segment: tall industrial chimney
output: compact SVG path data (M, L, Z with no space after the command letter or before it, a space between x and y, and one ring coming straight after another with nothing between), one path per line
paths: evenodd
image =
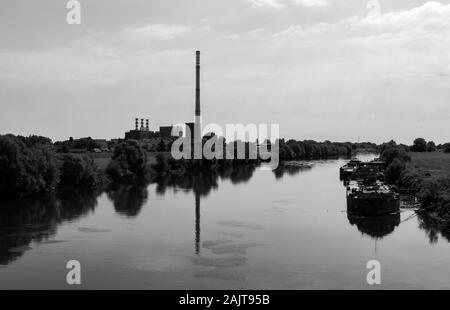
M197 117L200 117L201 115L200 102L200 51L196 51L196 91L195 108L195 112L196 120L195 120L197 123Z
M201 118L200 99L200 51L196 51L196 87L195 110L194 133L192 133L194 138L193 140L194 148L194 159L202 159L202 122Z

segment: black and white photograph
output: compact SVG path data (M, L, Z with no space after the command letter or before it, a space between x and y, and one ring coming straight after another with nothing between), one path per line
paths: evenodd
M276 305L272 292L333 291L450 290L450 0L1 0L0 5L0 291L70 291L111 290L120 291L179 292L168 298L175 305L192 305L205 308ZM207 292L223 292L217 299Z

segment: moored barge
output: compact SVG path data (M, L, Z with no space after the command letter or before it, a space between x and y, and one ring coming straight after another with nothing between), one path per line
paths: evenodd
M395 192L386 184L380 180L376 180L366 184L361 180L351 180L347 186L347 208L349 213L354 213L369 216L375 216L399 212L400 208L400 199L399 194Z

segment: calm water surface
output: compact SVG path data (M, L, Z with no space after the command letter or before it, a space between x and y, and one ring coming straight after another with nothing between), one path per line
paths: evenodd
M379 260L382 268L382 285L376 288L410 289L423 288L450 288L450 246L448 237L443 236L429 221L417 216L413 209L403 209L400 214L374 220L347 217L345 188L339 180L339 168L345 160L314 161L311 169L290 169L275 173L262 167L222 171L221 177L203 175L179 181L176 187L170 184L153 184L145 188L127 187L98 195L68 191L54 197L28 202L25 209L19 205L11 206L14 211L4 207L0 213L0 289L16 288L27 289L74 288L66 284L66 262L76 258L82 265L82 288L89 289L328 289L374 288L366 284L366 263L373 258Z

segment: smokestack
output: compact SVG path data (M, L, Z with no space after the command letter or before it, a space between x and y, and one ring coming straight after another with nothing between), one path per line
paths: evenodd
M138 130L139 128L139 119L137 118L135 118L135 130Z
M196 51L196 89L195 108L195 112L194 131L193 135L194 139L193 138L194 159L202 159L203 155L202 154L202 125L200 103L200 51Z
M196 51L196 91L195 110L195 115L196 117L201 115L200 104L200 51Z

